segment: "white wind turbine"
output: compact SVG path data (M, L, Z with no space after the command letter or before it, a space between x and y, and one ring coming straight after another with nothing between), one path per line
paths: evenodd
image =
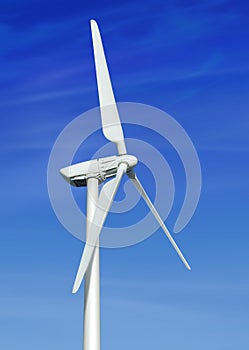
M129 177L143 198L185 266L190 270L190 267L180 250L176 244L152 203L137 177L133 169L138 161L136 157L128 154L126 148L123 132L113 92L100 34L97 23L91 19L91 27L98 91L102 123L102 129L105 137L110 141L115 143L117 147L118 155L88 161L72 165L62 169L60 171L65 180L75 187L87 186L87 208L86 241L73 288L73 293L77 292L85 276L84 293L84 350L100 350L100 295L99 291L100 287L99 276L99 236L103 227L106 217L111 206L122 178L125 174ZM110 177L115 177L104 184L100 194L98 194L98 185Z

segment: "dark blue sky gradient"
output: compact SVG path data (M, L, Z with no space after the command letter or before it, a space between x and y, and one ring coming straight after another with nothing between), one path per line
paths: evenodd
M203 187L199 205L191 222L176 239L191 263L192 272L185 271L160 229L144 242L132 247L117 250L105 249L101 250L102 286L102 349L158 349L247 350L249 341L248 326L249 291L248 272L248 219L248 159L249 63L248 26L249 6L246 1L110 1L2 1L0 14L1 62L0 137L1 147L1 236L0 349L23 350L81 349L83 297L83 287L75 297L70 292L82 249L82 243L69 235L56 219L49 202L46 184L47 161L56 136L74 117L98 104L91 43L89 20L93 17L98 21L103 38L117 100L150 104L168 112L185 128L195 145L202 165ZM177 201L166 223L172 231L179 206ZM84 155L84 159L94 151L96 144L89 142ZM147 178L140 174L148 191L153 191ZM107 141L99 134L97 143L103 144ZM128 137L134 132L128 126L125 130ZM176 178L181 179L181 174L175 173Z

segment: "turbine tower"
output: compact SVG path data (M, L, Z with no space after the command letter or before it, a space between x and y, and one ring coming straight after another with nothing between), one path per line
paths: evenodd
M99 100L102 124L102 129L105 137L110 141L116 144L118 155L97 159L75 164L59 170L66 181L75 187L87 186L87 211L86 234L86 242L76 276L72 292L76 294L85 276L84 293L84 350L100 350L100 284L99 251L99 236L121 181L125 173L129 177L146 203L185 266L190 270L190 267L165 225L136 175L134 168L138 161L135 156L127 154L126 145L110 78L100 34L96 21L90 20L91 27L94 55ZM100 193L98 193L98 185L109 178L113 178L104 184Z

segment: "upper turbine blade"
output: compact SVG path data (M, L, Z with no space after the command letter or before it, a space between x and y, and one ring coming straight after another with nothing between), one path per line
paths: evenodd
M113 142L117 145L119 155L127 153L124 138L123 132L115 100L113 91L103 47L99 30L96 21L92 20L90 21L91 27L94 53L95 65L99 99L101 114L103 133L107 139Z
M127 165L123 163L119 165L116 177L112 180L106 183L101 190L99 198L96 207L93 219L91 224L87 233L87 239L78 270L74 284L72 293L76 293L81 285L82 280L89 265L93 254L94 253L95 245L100 234L106 218L122 178L127 169Z
M161 218L155 208L144 189L142 185L138 179L134 171L133 170L126 174L130 177L138 191L140 193L150 209L155 218L158 222L168 238L170 242L176 251L178 255L188 270L192 270L182 253L174 240L170 234L162 219Z

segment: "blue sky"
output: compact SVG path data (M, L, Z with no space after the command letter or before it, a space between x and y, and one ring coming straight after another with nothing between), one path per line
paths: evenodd
M185 271L160 230L144 242L132 247L120 249L105 249L101 250L102 284L102 348L115 349L178 349L227 350L234 349L247 350L249 341L248 328L249 287L248 278L248 193L248 128L249 92L248 5L245 1L132 1L120 2L52 1L12 1L1 3L0 37L1 41L1 98L0 102L1 144L1 234L0 349L81 349L82 330L83 288L75 297L70 293L82 248L82 243L69 235L56 219L49 202L46 184L47 161L53 144L60 131L75 117L98 104L91 44L89 20L94 17L99 23L105 46L117 100L145 103L163 109L181 123L195 144L202 165L203 185L199 206L191 222L176 238L191 263L192 272ZM174 224L174 209L167 222L171 230ZM90 142L86 151L90 155L94 150L95 144ZM107 142L99 133L98 143ZM151 185L144 179L145 188Z

